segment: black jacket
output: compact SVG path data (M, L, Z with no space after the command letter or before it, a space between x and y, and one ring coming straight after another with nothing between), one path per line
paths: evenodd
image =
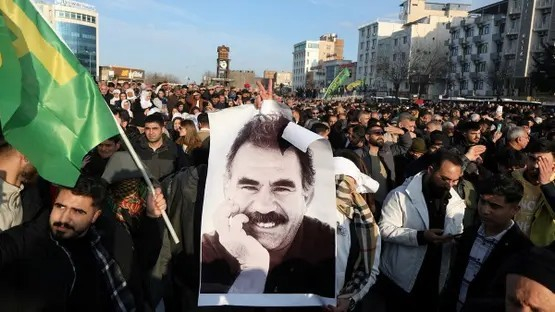
M51 238L48 219L50 214L48 210L44 210L36 220L0 233L0 311L66 311L66 304L71 292L76 276L70 254L59 244ZM95 226L101 237L101 243L118 264L135 298L137 311L145 311L145 295L144 291L147 271L154 265L160 251L162 236L162 228L161 219L152 219L142 215L136 229L128 229L121 223L116 221L114 216L106 210L97 221Z
M134 144L135 150L141 159L145 164L154 178L159 181L161 181L166 177L170 175L180 168L184 159L183 154L184 154L183 150L170 140L167 136L163 135L163 145L154 152L149 146L145 136L143 134Z
M503 312L503 307L505 291L504 279L498 279L499 270L510 257L517 254L521 251L533 246L530 240L521 231L515 223L494 247L486 261L482 264L478 273L468 287L467 294L463 311L497 311L498 306ZM442 297L443 307L442 311L448 312L456 310L457 303L461 285L469 260L469 256L476 237L479 226L475 226L464 231L462 236L458 243L456 257L445 292Z

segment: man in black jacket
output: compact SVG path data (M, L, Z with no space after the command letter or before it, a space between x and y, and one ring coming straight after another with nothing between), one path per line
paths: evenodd
M178 169L182 167L183 157L183 151L163 133L164 123L163 117L159 112L146 117L145 122L145 132L134 145L136 152L148 168L153 177L159 181L163 180L167 176L173 173Z
M51 213L44 212L37 220L11 229L0 234L0 311L125 311L144 311L140 290L141 276L148 268L140 265L145 259L154 257L154 262L161 245L161 226L159 218L166 205L160 190L147 200L146 209L140 217L140 231L134 231L133 241L130 241L129 234L124 228L118 226L113 215L102 217L103 213L112 213L103 208L106 191L105 184L96 178L81 177L74 188L61 188L55 200Z
M480 188L480 198L478 210L482 223L479 227L473 227L465 230L459 242L457 257L444 296L444 311L479 311L493 309L498 305L502 308L504 300L504 285L499 285L497 277L500 268L509 257L532 246L531 242L520 230L512 219L519 209L519 203L523 195L523 188L517 181L507 176L497 175L485 180Z

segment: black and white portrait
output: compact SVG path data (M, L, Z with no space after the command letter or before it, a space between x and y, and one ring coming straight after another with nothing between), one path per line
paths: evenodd
M208 176L203 211L201 252L202 256L199 305L304 306L329 304L335 301L335 227L333 223L335 211L335 191L332 154L328 143L307 130L292 123L277 111L261 114L250 105L211 114L211 145Z

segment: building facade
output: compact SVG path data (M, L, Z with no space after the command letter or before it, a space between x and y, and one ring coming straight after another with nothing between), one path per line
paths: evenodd
M403 24L399 22L392 22L379 21L368 24L359 27L359 37L357 63L357 78L363 80L363 89L377 88L382 82L378 75L377 66L378 60L386 51L385 46L389 43L385 42L393 33L402 29Z
M58 34L64 41L85 68L88 69L93 77L98 77L99 51L98 20L98 13L94 6L80 2L65 0L57 0L52 3L50 2L39 1L35 2L37 8Z
M255 86L257 81L256 76L254 71L250 70L230 70L229 72L230 86L235 88L242 89L244 88L245 84L248 84L252 86Z
M470 8L470 4L452 3L435 3L422 0L408 0L401 3L400 22L384 22L380 21L359 27L359 35L357 76L364 81L363 89L377 95L392 95L398 91L400 96L423 95L428 98L432 98L444 93L449 70L446 68L449 50L445 44L449 36L448 24L454 19L467 16Z
M294 89L301 88L316 88L322 84L325 79L322 74L316 70L321 62L333 60L343 60L344 40L339 38L337 34L331 33L320 36L319 40L301 42L294 45L293 54L293 77L292 84Z

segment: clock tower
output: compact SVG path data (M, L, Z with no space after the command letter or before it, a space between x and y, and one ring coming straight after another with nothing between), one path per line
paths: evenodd
M216 72L218 80L226 82L229 76L229 61L230 63L229 54L229 48L224 45L217 47L218 58L217 56L217 67Z

